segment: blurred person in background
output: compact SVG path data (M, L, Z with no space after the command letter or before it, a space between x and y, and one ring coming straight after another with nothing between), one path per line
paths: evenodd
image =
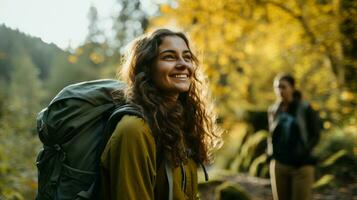
M270 134L268 138L268 154L270 162L270 173L271 183L274 200L308 200L312 199L312 186L314 182L314 166L316 163L316 158L312 155L312 151L318 142L321 128L321 122L317 114L307 102L302 99L302 93L295 88L295 80L293 76L289 74L279 74L274 81L274 88L277 98L276 102L269 108L268 112L269 128Z

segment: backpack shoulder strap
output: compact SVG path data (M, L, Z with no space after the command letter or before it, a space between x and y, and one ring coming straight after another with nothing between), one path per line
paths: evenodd
M209 182L209 176L207 170L205 166L202 162L198 163L200 164L202 168L204 173L206 183L208 180Z
M117 124L121 119L124 115L132 115L145 119L144 115L143 114L137 106L130 104L124 104L126 105L117 106L112 113L108 119L106 127L104 132L105 134L105 139L107 140L109 139Z
M107 127L105 133L106 134L105 138L106 142L110 137L116 126L118 121L125 115L133 115L141 118L146 119L142 112L137 106L130 104L127 104L120 106L115 109L109 118L108 121ZM160 158L162 157L159 162L164 162L165 166L165 173L167 177L168 181L169 193L169 200L173 200L173 176L171 163L167 160L163 158L165 157L161 155ZM157 149L158 153L162 152Z
M107 122L103 133L104 135L98 150L97 153L97 157L101 157L100 156L103 151L117 124L121 119L124 115L132 115L140 117L145 119L143 114L138 107L131 104L123 104L125 105L117 106L107 120ZM98 183L99 177L97 176L91 185L88 191L81 191L81 192L77 194L77 198L84 197L92 196L95 189L94 188L98 187Z
M271 105L268 109L268 119L269 131L272 132L276 128L277 124L277 119L276 121L278 113L281 108L281 101L276 101L275 103Z
M99 152L103 151L107 142L111 136L117 124L121 119L124 115L132 115L145 119L144 115L143 114L137 106L130 104L123 104L125 105L117 106L109 117L106 124L104 131L104 135L100 151Z
M172 167L169 161L166 158L164 165L165 163L165 171L167 178L169 190L169 200L173 200L173 178Z
M306 111L309 105L307 102L303 101L301 102L299 102L297 110L297 121L300 128L300 133L303 141L306 146L308 143L308 137L306 117Z

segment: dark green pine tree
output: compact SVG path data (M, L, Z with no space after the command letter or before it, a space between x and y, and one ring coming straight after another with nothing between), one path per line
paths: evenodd
M95 6L91 5L87 15L87 17L89 21L88 29L88 33L86 37L86 42L84 43L103 43L105 38L103 32L99 26L100 21L99 19L98 12Z
M117 1L121 8L117 16L114 17L113 28L115 33L114 44L113 43L114 48L119 50L119 52L114 52L120 55L120 51L133 39L144 32L148 25L148 16L142 7L142 4L140 0L117 0Z

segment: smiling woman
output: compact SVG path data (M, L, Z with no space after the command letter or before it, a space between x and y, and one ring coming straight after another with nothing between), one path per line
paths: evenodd
M168 36L162 39L162 43L159 47L159 54L154 62L153 73L153 79L158 88L172 95L177 96L181 93L189 91L193 72L193 64L191 52L183 39L178 36Z
M197 167L210 161L210 153L213 148L217 147L220 142L220 132L215 123L215 115L211 112L207 96L203 96L206 84L203 80L198 80L199 67L197 59L191 50L187 37L182 33L164 29L159 29L149 35L145 35L135 40L128 52L121 74L127 85L125 95L128 102L138 107L144 115L144 119L132 116L124 116L118 124L103 153L101 162L103 199L198 199L197 178ZM117 99L121 99L122 94L118 93Z

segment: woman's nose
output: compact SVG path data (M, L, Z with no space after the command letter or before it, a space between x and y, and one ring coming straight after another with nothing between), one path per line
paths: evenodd
M189 67L189 63L187 62L182 58L181 58L177 60L176 67L179 68L188 68Z

